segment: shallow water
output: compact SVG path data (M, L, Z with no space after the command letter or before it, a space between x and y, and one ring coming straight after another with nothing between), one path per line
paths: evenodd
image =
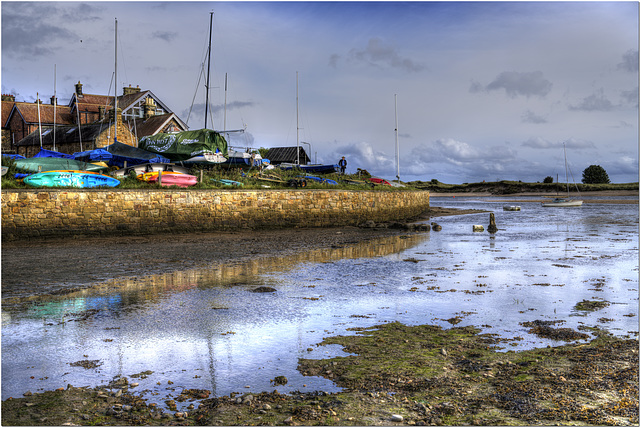
M317 377L304 377L296 370L298 358L319 358L345 354L336 346L316 346L326 336L351 333L347 328L369 326L394 320L409 324L436 324L444 327L472 325L508 340L501 344L503 351L564 344L530 335L520 322L536 320L561 320L560 327L598 327L620 336L638 336L638 205L586 204L580 208L542 208L539 203L485 198L431 198L432 206L482 209L494 212L499 230L496 234L472 232L472 224L488 225L489 213L436 218L443 231L388 238L339 248L318 250L292 257L264 259L241 264L121 280L113 279L99 289L86 290L63 297L36 300L27 310L2 310L2 400L25 393L64 387L105 385L117 375L127 376L150 401L160 402L177 396L184 388L210 389L216 396L235 392L339 390L331 381ZM595 312L579 312L574 305L583 300L604 300L611 305ZM88 369L69 365L80 360L96 360L100 366ZM275 387L270 381L281 374L288 378L287 385ZM273 287L277 292L252 293L259 286ZM503 206L520 204L522 211L503 211ZM130 377L149 370L145 379Z

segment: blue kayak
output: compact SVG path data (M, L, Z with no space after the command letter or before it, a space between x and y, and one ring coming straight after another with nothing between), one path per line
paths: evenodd
M48 171L34 174L24 178L24 183L34 187L70 187L85 188L108 187L116 187L121 183L118 179L108 176L95 173L89 173L82 171Z
M315 181L321 183L333 185L337 185L338 183L334 180L328 179L312 176L298 176L299 178L303 178Z

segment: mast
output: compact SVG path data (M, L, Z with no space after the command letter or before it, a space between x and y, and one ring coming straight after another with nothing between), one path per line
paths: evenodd
M299 123L298 102L298 72L296 72L296 136L297 158L297 165L300 165L299 144Z
M118 115L117 111L118 107L118 102L117 89L118 85L117 80L117 18L115 18L115 79L114 92L115 96L114 107L114 119L115 123L114 132L114 142L117 142L117 135Z
M209 104L209 88L210 74L211 52L211 48L212 26L214 12L210 12L210 33L208 49L208 68L206 86L206 90L205 113L205 120L204 124L205 130L207 127L208 106ZM214 127L212 123L212 128Z
M39 130L40 146L42 150L42 130L41 125L40 106L39 93L37 92L36 100L37 106L38 116Z
M223 132L226 132L226 116L227 96L227 73L225 73L225 90L224 107L224 111L223 128Z
M398 131L398 125L397 104L397 94L394 95L395 105L395 132L396 154L396 177L399 181L400 180L399 173L399 152Z
M56 133L55 135L56 129L56 109L57 105L56 90L56 64L54 64L54 114L53 135L53 151L56 151Z

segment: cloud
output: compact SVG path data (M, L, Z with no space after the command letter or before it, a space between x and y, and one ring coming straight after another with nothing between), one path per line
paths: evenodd
M154 38L166 41L166 42L170 42L175 39L178 35L176 32L166 31L156 31L152 33L152 38Z
M356 143L338 146L328 157L327 162L332 162L336 163L344 155L348 163L347 169L348 173L355 173L357 169L364 169L374 175L391 176L395 176L395 154L377 150L368 142L362 141Z
M244 108L247 107L251 107L255 106L255 102L237 101L232 101L234 102L227 103L226 108L227 111ZM211 107L213 112L223 112L225 108L224 104L220 104L222 105L215 105Z
M409 72L418 72L426 68L423 64L417 63L410 59L401 57L394 47L386 44L379 38L371 38L364 49L351 49L348 56L351 61L363 63L377 67L388 67L400 69Z
M625 102L633 106L638 107L639 99L639 94L638 87L635 87L637 88L627 91L621 91L621 96L623 100L623 102Z
M65 27L49 24L46 17L51 18L59 13L58 9L52 5L56 3L23 3L3 2L2 7L2 52L12 57L17 57L34 61L38 60L40 56L52 55L56 52L53 46L55 42L62 41L66 44L80 41L80 37Z
M517 152L508 146L502 145L487 146L480 149L466 143L450 138L444 138L428 143L424 143L414 148L411 152L408 160L404 158L400 170L406 170L413 175L423 175L429 170L447 171L456 175L458 180L471 180L502 179L507 176L517 176L521 174L524 162L517 158Z
M617 68L621 70L633 73L637 73L639 70L639 55L638 50L628 50L623 56L623 61L618 64Z
M521 146L526 147L537 149L547 149L560 150L563 146L563 141L550 141L544 138L540 137L534 137L525 141L520 144ZM578 150L595 148L595 144L591 141L581 140L570 138L564 142L567 148Z
M593 94L585 98L577 105L570 105L568 109L575 111L611 111L614 107L612 103L607 99L602 90L597 93Z
M103 10L101 7L97 7L90 3L81 3L76 5L75 3L69 3L70 8L64 10L61 16L62 19L67 22L85 21L98 21L102 19L100 15Z
M338 61L341 57L340 55L336 54L331 54L329 58L329 66L333 68L337 68L337 65Z
M508 71L500 73L491 83L483 87L479 82L472 82L469 92L473 93L477 93L482 91L505 90L508 96L514 98L520 95L528 97L535 96L544 97L551 91L552 83L544 77L542 71L526 72L519 72Z
M548 122L546 118L543 117L536 114L530 110L528 110L523 113L522 117L522 121L526 123L540 124Z

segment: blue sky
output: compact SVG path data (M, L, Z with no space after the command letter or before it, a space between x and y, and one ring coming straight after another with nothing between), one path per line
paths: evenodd
M131 85L151 90L194 130L204 124L204 86L196 90L208 43L209 12L214 11L211 95L214 128L223 129L224 79L228 74L226 129L246 127L247 131L229 141L235 146L268 147L296 145L296 76L298 72L300 142L319 163L336 163L341 156L347 156L349 173L361 168L381 177L395 177L395 126L394 95L397 95L400 151L400 176L403 181L436 179L448 183L506 180L541 181L547 176L564 175L562 144L566 143L571 170L578 182L584 169L595 163L605 168L613 182L638 182L638 2L72 2L2 2L2 93L15 93L17 100L34 101L37 91L45 101L53 94L55 63L57 95L61 102L69 102L75 82L82 81L86 93L107 94L112 83L114 63L114 18L118 19L118 88Z

